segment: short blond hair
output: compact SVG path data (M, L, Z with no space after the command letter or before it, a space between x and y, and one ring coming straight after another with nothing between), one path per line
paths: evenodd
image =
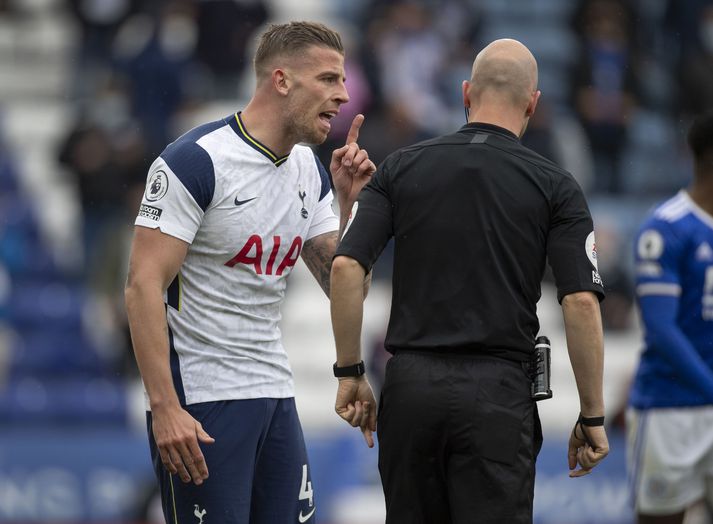
M300 52L313 45L329 48L344 54L344 48L339 34L335 31L320 23L301 21L295 21L283 24L271 24L264 33L260 36L259 43L254 60L255 73L258 77L269 72L270 61L275 57L283 55L293 55Z

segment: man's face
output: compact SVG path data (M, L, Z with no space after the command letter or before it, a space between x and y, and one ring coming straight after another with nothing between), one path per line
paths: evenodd
M319 46L311 46L286 69L292 85L287 100L287 112L285 122L289 134L295 137L297 142L320 144L324 142L331 128L330 120L338 113L341 104L348 102L349 98L345 85L344 56L335 50Z

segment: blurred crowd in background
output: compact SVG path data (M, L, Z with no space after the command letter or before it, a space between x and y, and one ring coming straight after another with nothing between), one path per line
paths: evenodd
M341 31L345 43L347 84L351 99L335 120L328 141L316 150L326 165L333 148L342 143L355 113L367 115L359 141L377 164L396 148L455 129L464 123L460 83L469 76L474 54L495 37L512 36L530 46L539 63L542 100L522 142L571 171L586 191L597 220L601 271L610 293L603 305L606 329L626 329L633 320L633 300L629 242L636 223L630 218L688 182L690 168L683 137L692 116L713 107L713 3L709 0L554 0L499 2L494 0L322 1L306 10ZM71 187L66 205L80 210L74 237L80 239L69 263L47 245L34 207L43 205L23 194L21 162L6 145L0 152L0 283L0 321L5 319L3 334L34 353L28 367L52 367L38 347L64 340L89 375L104 364L123 373L135 373L121 300L129 234L151 161L171 142L219 102L229 115L249 98L254 81L251 60L256 35L264 25L289 13L276 2L257 0L69 0L50 3L58 23L70 24L76 39L66 63L73 69L61 97L71 116L53 148L55 166ZM94 337L72 333L68 340L36 331L35 322L48 323L58 311L46 311L49 320L35 314L51 299L32 296L38 279L73 283L53 288L68 311L87 289L93 304L76 322L90 322ZM0 16L13 24L33 15L25 1L0 1ZM9 341L1 368L12 375L17 358ZM374 276L386 280L390 275L388 252ZM26 301L30 318L23 318L20 305ZM57 330L70 329L62 317ZM99 339L110 348L92 347Z
M334 120L330 138L315 150L327 166L333 148L342 144L355 113L367 116L359 141L377 164L401 146L457 129L465 122L460 84L469 77L475 53L493 39L508 36L519 39L533 51L539 63L542 98L522 142L572 172L586 192L596 221L600 271L610 294L602 306L606 331L628 330L636 320L630 243L638 221L652 204L685 186L691 176L684 135L693 116L713 107L713 0L311 0L302 2L251 0L0 0L1 27L22 27L43 9L52 24L61 24L71 41L59 47L56 58L71 69L67 80L51 97L66 116L44 150L52 179L63 184L59 215L72 227L57 242L57 223L41 211L45 203L37 183L25 156L34 150L30 142L18 150L10 140L0 140L0 417L3 425L56 422L69 424L125 423L123 383L137 377L123 307L123 290L130 233L150 164L168 143L198 122L217 119L241 109L251 94L254 80L251 60L257 35L267 23L291 18L318 19L340 31L346 48L346 81L351 100ZM4 66L0 70L0 134L13 135L4 117L17 99L28 105L26 118L44 125L42 112L33 112L22 92L2 87L14 74ZM0 32L0 55L7 66L20 65L22 42ZM390 278L388 251L373 275L378 282Z

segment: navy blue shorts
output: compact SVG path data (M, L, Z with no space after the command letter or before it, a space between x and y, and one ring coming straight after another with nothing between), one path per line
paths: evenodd
M147 413L149 441L153 464L159 481L164 515L168 524L275 524L314 523L315 510L310 473L304 439L293 398L273 399L257 399L209 402L186 406L187 410L216 441L212 444L200 444L209 470L209 478L200 486L182 482L178 476L169 474L164 468L153 436L151 413Z

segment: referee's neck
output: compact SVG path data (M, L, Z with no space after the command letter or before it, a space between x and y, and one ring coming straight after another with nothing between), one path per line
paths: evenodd
M470 113L468 123L478 123L494 125L505 129L511 132L519 138L524 131L527 121L522 114L513 114L512 109L504 111L498 106L482 107L477 110Z

